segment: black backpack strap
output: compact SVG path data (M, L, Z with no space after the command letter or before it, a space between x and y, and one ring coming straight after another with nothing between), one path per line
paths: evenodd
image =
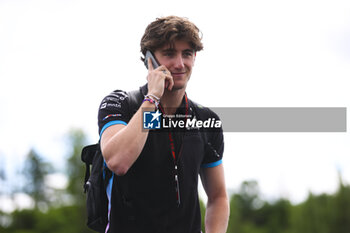
M136 112L139 108L142 103L142 100L145 99L140 87L140 89L139 90L135 90L128 92L128 101L129 107L130 119Z
M99 143L97 143L95 144L89 145L84 147L81 154L81 160L85 163L86 169L85 173L84 186L84 193L86 193L88 187L87 186L87 181L89 180L90 174L90 166L92 165L93 161L95 155L97 150L99 150Z

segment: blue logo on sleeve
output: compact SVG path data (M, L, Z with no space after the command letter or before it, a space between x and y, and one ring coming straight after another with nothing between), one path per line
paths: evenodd
M156 112L152 111L147 111L143 112L143 128L146 129L160 129L161 127L161 117L159 116L163 115L157 110Z

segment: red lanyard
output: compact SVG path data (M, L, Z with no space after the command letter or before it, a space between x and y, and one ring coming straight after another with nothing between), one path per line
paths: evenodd
M180 194L179 185L178 172L177 159L179 159L180 156L182 151L182 144L177 158L176 157L174 140L172 135L170 131L169 132L169 138L171 153L173 158L174 164L174 169L175 173L174 176L175 180L175 184L176 198L178 206L180 206ZM188 101L186 93L185 94L185 110L186 108L185 115L185 120L187 120L189 107L188 105ZM164 112L160 104L159 107L162 113L164 114Z
M174 141L173 137L170 131L169 132L169 138L171 153L175 163L176 165L176 157ZM188 104L188 99L186 93L185 94L185 122L187 119L189 107ZM164 114L164 111L161 105L159 105L159 107L162 113Z

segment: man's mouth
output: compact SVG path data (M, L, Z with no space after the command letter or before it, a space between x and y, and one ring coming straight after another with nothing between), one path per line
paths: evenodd
M170 74L174 77L178 77L183 75L187 73L185 72L173 72Z

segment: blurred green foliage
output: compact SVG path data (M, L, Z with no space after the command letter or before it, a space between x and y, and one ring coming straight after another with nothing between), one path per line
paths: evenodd
M319 195L309 194L308 199L298 205L292 205L289 200L284 199L280 199L273 202L268 202L260 199L258 184L254 181L247 181L242 183L239 192L231 196L230 201L230 206L231 212L227 233L320 233L350 233L350 186L346 186L340 179L338 191L332 195L323 194Z
M53 170L51 165L43 161L42 157L34 150L31 150L28 154L25 163L24 168L22 172L24 177L25 177L24 182L24 186L22 187L22 191L32 197L34 204L34 208L40 208L40 206L46 206L48 199L45 183L45 177Z
M32 197L34 203L33 208L18 210L11 213L5 213L0 210L0 233L86 233L93 232L86 227L85 195L82 188L85 169L80 158L81 149L86 143L86 135L80 130L76 129L69 132L67 140L70 149L67 164L68 187L64 190L50 190L45 183L45 176L52 171L52 165L45 163L39 155L33 150L28 153L27 160L22 173L26 178L26 184L21 191L26 193ZM246 181L242 183L238 191L230 196L230 215L227 233L350 233L350 186L344 185L339 174L339 189L332 195L327 194L315 195L311 193L304 202L294 205L289 200L283 199L268 201L262 199L257 181ZM200 201L202 217L202 228L204 233L205 202Z

